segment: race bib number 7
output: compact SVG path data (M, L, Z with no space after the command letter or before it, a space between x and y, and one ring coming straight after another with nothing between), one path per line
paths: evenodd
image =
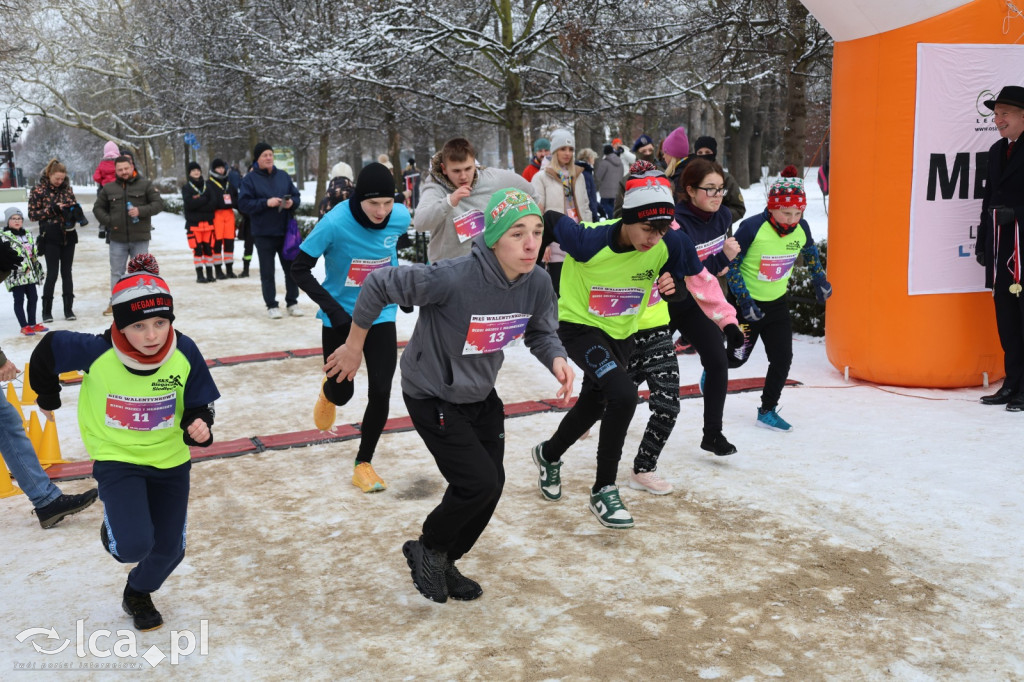
M788 275L794 264L798 254L777 255L763 255L761 258L758 278L760 281L773 282L778 281L784 278Z
M176 393L172 392L165 395L152 397L133 397L108 394L106 403L105 422L106 426L119 429L138 431L151 431L174 427Z
M601 317L611 317L627 315L638 315L645 293L645 289L632 287L624 288L601 287L597 286L591 288L589 299L589 313Z
M521 344L530 315L517 313L492 315L472 315L462 355L484 354L496 352L512 346Z

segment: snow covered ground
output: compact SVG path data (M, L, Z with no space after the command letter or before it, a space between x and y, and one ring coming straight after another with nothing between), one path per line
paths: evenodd
M158 631L136 634L118 605L127 568L112 561L99 545L100 504L43 532L22 496L0 500L0 679L12 679L14 670L66 666L59 679L101 679L108 668L133 666L155 679L181 675L197 679L768 679L966 680L1024 679L1024 552L1020 416L977 403L984 390L893 389L844 380L827 361L821 339L797 338L791 377L804 385L783 391L783 415L797 427L788 435L754 428L757 392L729 396L724 431L740 453L717 459L699 450L702 400L682 400L682 413L658 469L678 490L665 498L622 489L638 526L625 532L601 528L586 507L597 437L579 443L565 456L563 500L546 504L539 495L528 448L549 436L561 417L555 412L507 420L507 487L491 525L460 567L484 586L484 597L472 603L432 604L416 593L400 550L443 492L443 480L414 432L384 435L374 463L390 489L366 496L348 483L356 441L197 463L193 469L188 555L154 599L167 624ZM194 338L207 357L319 346L320 328L303 296L304 318L269 320L261 301L258 278L196 285L180 216L160 215L153 245L176 299L176 327ZM319 385L320 361L311 357L212 369L222 394L214 435L222 440L312 428L311 410ZM56 321L51 328L100 332L111 320L102 316L108 282L106 248L87 227L76 257L77 322ZM497 389L507 403L552 397L557 386L524 350L509 351ZM65 459L86 459L75 425L76 388L69 388L57 420ZM35 341L19 336L8 297L0 307L5 352L19 364L27 360ZM649 411L641 404L630 430L619 479L625 481ZM826 216L812 180L809 217L816 238L826 237ZM763 376L767 363L758 351L732 378ZM701 371L695 356L679 358L683 383L696 383ZM364 401L358 397L339 413L338 424L360 421ZM189 635L198 639L193 651L152 664L141 655L189 650ZM749 212L764 207L762 187L746 192ZM399 337L408 338L415 316L399 314ZM391 416L406 414L396 382ZM92 483L72 480L61 488L79 493ZM40 633L17 637L31 628L54 629L55 637Z

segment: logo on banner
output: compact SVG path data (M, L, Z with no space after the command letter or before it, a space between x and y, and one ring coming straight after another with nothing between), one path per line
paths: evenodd
M983 104L984 101L996 99L997 95L990 90L986 89L979 93L976 99L976 110L980 116L987 120L993 113Z

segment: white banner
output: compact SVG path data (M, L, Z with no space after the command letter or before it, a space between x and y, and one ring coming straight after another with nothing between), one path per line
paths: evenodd
M919 44L911 206L908 275L908 294L968 293L984 291L984 270L976 262L974 254L988 148L999 139L989 111L982 102L994 98L1004 85L1024 85L1024 45L1002 45Z

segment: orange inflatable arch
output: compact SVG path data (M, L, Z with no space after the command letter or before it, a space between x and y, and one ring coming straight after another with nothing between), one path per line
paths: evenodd
M1003 377L1003 355L997 338L991 293L942 293L910 296L908 282L912 183L919 43L980 44L1012 44L1024 31L1024 23L1005 0L801 0L835 39L832 93L828 273L836 294L829 300L826 321L826 351L832 365L853 377L882 384L924 387L971 387ZM978 285L983 283L983 269L977 268ZM1024 85L1024 68L1017 83L997 83ZM989 145L999 138L991 132Z

